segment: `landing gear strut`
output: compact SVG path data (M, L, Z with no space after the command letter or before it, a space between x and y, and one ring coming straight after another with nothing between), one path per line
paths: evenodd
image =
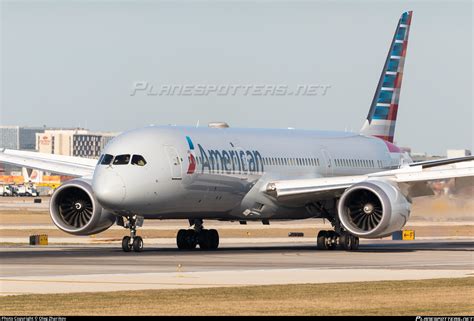
M188 249L186 250L195 249L197 245L204 250L214 250L218 248L219 242L219 235L216 229L212 229L208 230L203 228L203 224L202 220L193 220L195 221L190 221L190 225L194 225L194 228L185 230L186 229L179 229L177 236L177 245L179 250Z
M144 243L142 237L136 235L136 230L137 226L141 226L141 222L137 216L132 216L134 217L128 217L128 222L122 225L125 227L130 229L130 236L127 236L123 237L122 242L122 248L124 252L130 252L133 248L133 251L138 252L142 252L144 247Z
M343 233L339 234L334 231L323 231L318 232L317 241L317 248L320 250L332 250L336 249L338 244L344 250L349 251L353 251L358 250L359 244L359 238L355 236L348 233Z
M319 215L319 217L329 220L334 229L335 230L323 230L318 233L317 238L317 248L320 250L335 250L339 245L343 250L350 251L358 250L359 244L359 238L347 232L343 227L336 213L337 203L337 199L332 202L321 202L313 203L308 205L308 210Z

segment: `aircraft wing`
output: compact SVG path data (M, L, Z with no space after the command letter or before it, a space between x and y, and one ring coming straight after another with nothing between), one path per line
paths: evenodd
M465 157L450 158L438 159L411 163L407 165L410 166L422 166L423 168L434 167L442 165L447 165L460 162L465 162L474 160L474 156L463 156Z
M59 155L48 154L33 152L5 149L0 149L0 162L11 164L19 166L52 172L60 174L81 177L92 177L97 161L98 160L85 158Z
M313 200L328 197L340 196L346 189L354 184L369 180L376 180L383 179L396 183L401 190L406 196L411 198L433 194L432 190L427 186L427 182L436 180L449 179L455 179L457 185L474 184L474 157L468 157L452 161L446 159L420 163L413 163L395 170L385 171L362 175L319 178L269 181L265 187L265 193L275 198L281 203Z

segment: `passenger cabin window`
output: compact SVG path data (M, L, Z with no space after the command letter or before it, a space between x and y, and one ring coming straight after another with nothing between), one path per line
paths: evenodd
M131 165L144 166L147 164L143 156L139 155L134 155L132 156Z
M119 155L115 157L113 161L113 165L127 165L130 161L130 156L129 154L125 154L123 155Z
M100 164L103 165L109 165L112 161L113 157L114 156L109 154L105 154L101 157Z

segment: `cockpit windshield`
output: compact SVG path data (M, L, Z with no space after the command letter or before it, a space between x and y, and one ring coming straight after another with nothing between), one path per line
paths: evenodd
M132 165L145 166L147 162L145 160L143 156L139 155L134 155L133 154L131 163Z
M103 165L111 165L109 164L118 165L125 165L129 164L139 166L145 166L147 163L143 156L141 155L136 155L124 154L115 156L108 154L102 154L98 160L98 164Z
M127 165L130 161L130 156L129 154L125 154L123 155L118 155L114 158L113 163L113 165Z
M108 154L104 154L100 159L100 161L99 159L101 165L108 165L112 162L113 156L113 155Z

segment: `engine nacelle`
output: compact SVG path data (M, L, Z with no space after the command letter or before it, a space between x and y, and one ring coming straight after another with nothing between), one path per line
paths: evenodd
M67 182L62 185L56 190L52 196L50 204L50 215L55 225L61 230L68 233L76 235L89 235L101 232L112 226L116 220L116 216L102 208L99 204L94 195L91 185L87 180L79 179L75 179Z
M401 229L407 222L410 214L411 204L401 192L399 188L386 181L378 180L371 180L355 184L346 190L339 201L338 208L338 215L342 225L349 232L357 236L367 238L376 238L388 236L392 233Z

